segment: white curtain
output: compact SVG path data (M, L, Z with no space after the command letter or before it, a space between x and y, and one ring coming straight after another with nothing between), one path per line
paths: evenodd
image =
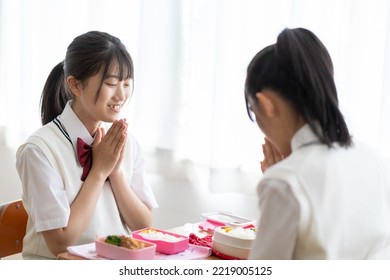
M39 99L46 77L53 66L64 58L66 48L74 37L89 30L102 30L117 36L125 43L135 62L135 89L128 111L133 133L137 136L146 154L150 155L149 168L164 175L199 180L217 190L249 186L259 177L262 136L256 125L250 122L246 114L243 90L246 67L254 54L267 45L275 42L277 34L285 27L304 27L314 31L327 47L333 59L341 108L354 136L374 145L390 158L390 95L390 6L388 0L273 0L101 0L97 1L77 0L0 0L0 126L5 127L9 145L18 146L25 137L40 126Z

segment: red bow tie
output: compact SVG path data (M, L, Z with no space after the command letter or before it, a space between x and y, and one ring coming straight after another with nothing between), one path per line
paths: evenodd
M84 142L81 138L77 138L77 153L80 164L83 168L83 172L81 178L82 181L86 181L85 180L91 168L92 164L92 146Z

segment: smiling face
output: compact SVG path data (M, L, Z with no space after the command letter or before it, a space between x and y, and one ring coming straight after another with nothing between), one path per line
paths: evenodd
M75 113L83 123L91 134L92 136L101 122L112 122L120 117L121 110L131 94L131 79L119 80L119 67L116 65L110 68L106 77L102 81L103 70L99 71L96 75L90 77L83 83L70 76L67 80L69 86L74 95L73 104L72 108Z

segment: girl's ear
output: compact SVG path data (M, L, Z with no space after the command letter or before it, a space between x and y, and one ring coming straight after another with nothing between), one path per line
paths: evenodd
M67 83L69 88L75 96L80 96L83 88L82 83L73 76L68 76L66 80Z
M277 107L276 100L274 99L272 94L268 94L267 92L260 92L256 93L256 98L260 108L261 108L265 115L266 116L270 118L274 118L277 114Z

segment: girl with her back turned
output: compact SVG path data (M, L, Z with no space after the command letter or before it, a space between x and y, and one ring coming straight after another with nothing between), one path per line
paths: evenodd
M339 109L337 93L333 77L333 65L329 54L323 44L311 31L301 28L283 30L278 37L276 43L261 50L248 65L245 87L245 96L248 113L251 119L256 121L266 138L263 150L265 158L261 165L264 174L258 186L259 206L261 215L256 239L250 255L250 259L390 259L390 179L388 165L382 157L366 145L351 137L345 121Z
M41 117L43 126L31 135L17 151L17 169L23 186L23 202L29 215L27 229L23 245L23 258L55 258L59 253L64 252L68 246L93 242L96 237L111 234L128 234L133 230L151 226L152 215L151 210L157 206L152 190L145 182L144 173L144 161L140 147L135 138L129 133L126 119L120 119L120 112L131 95L132 81L134 77L132 60L125 47L119 39L104 32L92 31L75 38L68 48L65 59L52 70L45 84L41 99Z

